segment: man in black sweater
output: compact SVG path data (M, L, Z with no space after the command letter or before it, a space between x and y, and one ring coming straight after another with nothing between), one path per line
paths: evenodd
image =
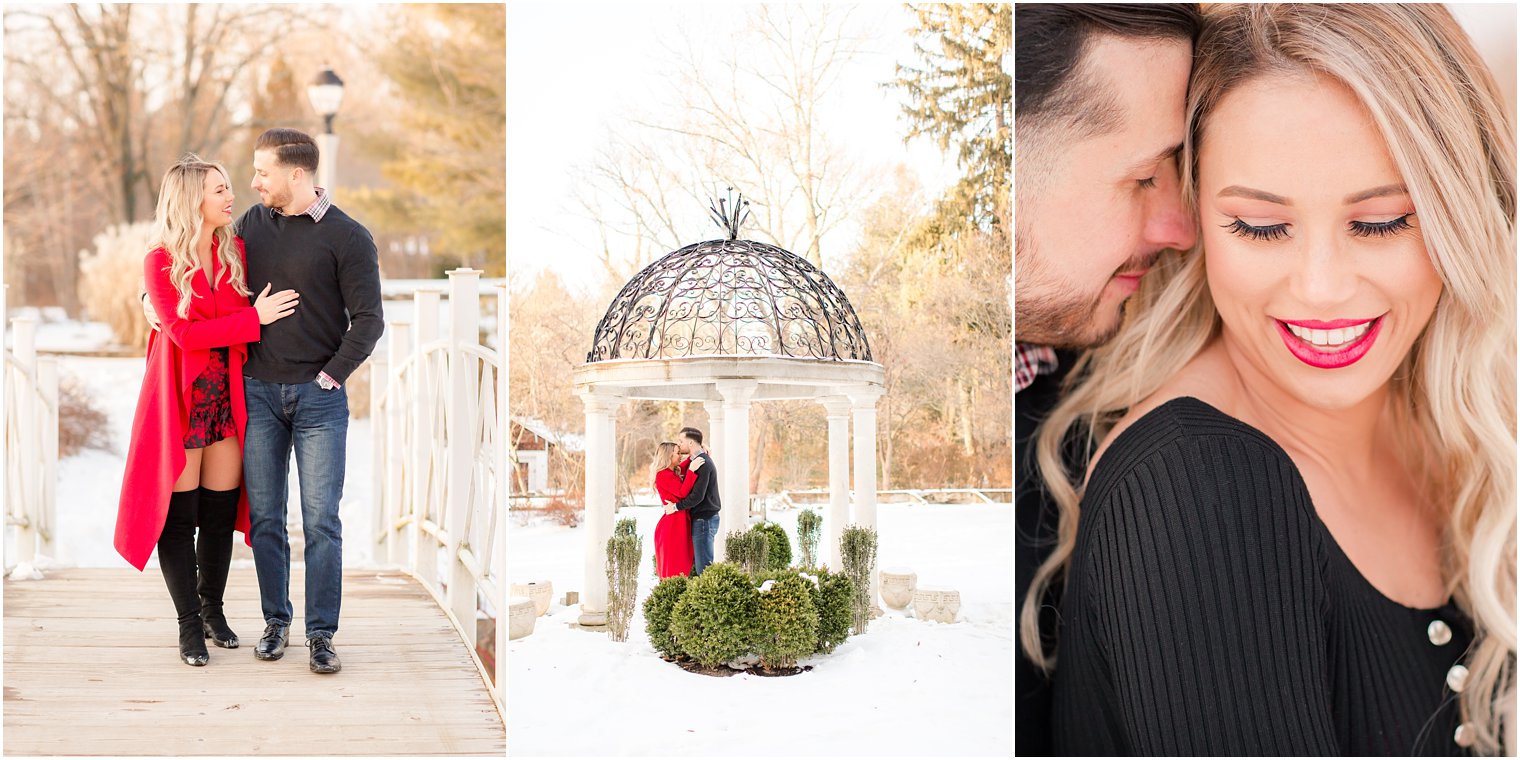
M1182 205L1176 157L1183 141L1185 98L1193 45L1201 25L1197 4L1037 4L1015 4L1015 129L1018 135L1015 180L1015 422L1016 602L1022 608L1038 569L1056 547L1058 508L1046 491L1034 455L1038 429L1061 398L1063 378L1078 350L1103 344L1119 329L1123 304L1164 250L1188 250L1196 239L1195 221ZM1021 631L1016 666L1016 756L1052 755L1051 679L1027 654ZM1060 585L1058 577L1040 598L1039 630L1047 657L1055 644ZM1080 477L1086 466L1085 452L1068 446L1064 452L1068 472Z
M236 227L246 244L249 282L297 290L303 302L295 315L265 327L259 342L250 345L244 380L248 415L244 468L250 503L251 535L267 631L255 649L256 658L272 660L282 656L293 614L289 594L289 545L286 527L288 470L293 446L299 475L305 552L305 629L312 671L331 674L341 667L332 645L340 611L342 572L342 539L339 509L345 472L348 405L344 383L372 351L384 330L376 247L368 230L334 205L324 191L312 185L318 164L318 148L311 137L293 129L270 129L255 144L253 187L262 201L245 212Z
M335 673L342 667L332 645L341 607L342 535L339 508L344 483L349 412L345 382L369 356L383 331L377 252L369 230L332 204L324 189L313 186L319 155L314 139L295 129L270 129L255 143L253 187L262 201L246 210L235 226L246 247L247 279L251 291L292 289L301 295L300 305L292 315L262 328L259 341L249 344L243 379L247 416L243 469L250 509L250 532L266 628L253 653L258 660L277 660L283 656L294 614L289 597L290 553L286 524L290 456L293 448L299 475L305 554L305 630L312 672Z
M689 426L681 430L677 439L677 449L690 459L693 466L699 459L703 463L696 468L697 478L687 496L678 502L666 504L666 514L672 513L678 509L690 511L694 561L692 573L693 578L714 560L714 544L719 525L720 500L716 469L709 452L702 446L702 432Z

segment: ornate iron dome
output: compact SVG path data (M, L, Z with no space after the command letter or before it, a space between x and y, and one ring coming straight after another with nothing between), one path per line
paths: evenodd
M634 276L615 297L595 331L587 363L628 358L661 359L719 355L763 355L830 360L873 360L870 348L858 317L845 295L822 271L797 255L771 245L747 240L730 239L700 242L664 255ZM736 236L742 201L732 207L734 217L723 214L726 230Z

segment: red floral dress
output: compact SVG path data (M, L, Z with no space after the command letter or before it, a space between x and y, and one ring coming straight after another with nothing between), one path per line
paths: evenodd
M231 409L228 364L228 349L223 347L211 349L208 365L192 384L189 427L183 439L183 446L188 449L205 447L224 439L235 436L237 432Z

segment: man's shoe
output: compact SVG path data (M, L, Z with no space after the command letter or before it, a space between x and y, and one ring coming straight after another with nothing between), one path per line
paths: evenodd
M262 660L278 660L283 656L285 648L288 642L288 626L277 623L272 623L267 625L263 636L256 645L254 653L256 658Z
M310 649L310 669L316 673L337 673L341 668L341 663L333 648L330 635L318 633L308 638L307 645Z

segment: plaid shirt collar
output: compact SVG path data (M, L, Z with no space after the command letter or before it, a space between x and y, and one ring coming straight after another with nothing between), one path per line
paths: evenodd
M1017 343L1014 357L1015 393L1023 390L1033 383L1038 376L1054 372L1060 367L1055 351L1050 347L1031 344Z
M271 218L282 216L310 216L314 222L320 222L327 211L331 206L331 200L324 188L316 187L316 200L304 211L299 214L291 215L286 215L278 208L269 208Z

